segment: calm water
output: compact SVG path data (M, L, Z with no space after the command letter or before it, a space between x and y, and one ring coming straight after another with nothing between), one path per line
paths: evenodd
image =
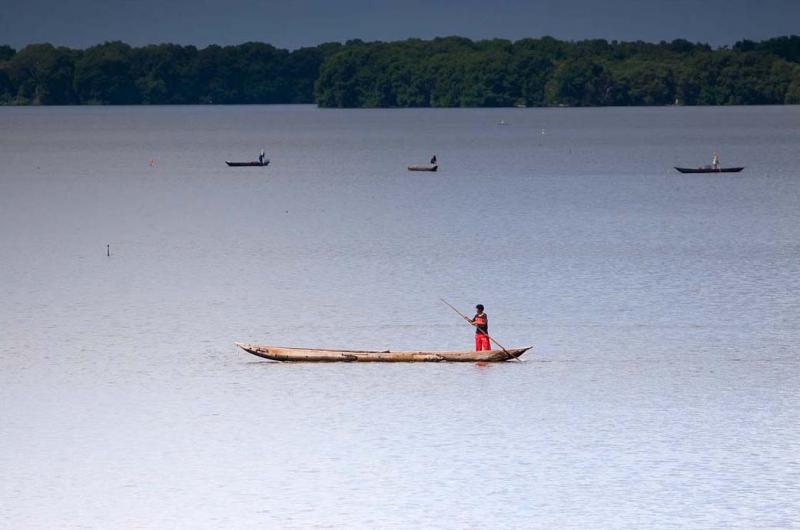
M510 528L792 528L800 522L800 107L722 108L333 111L304 107L0 108L0 526L7 528L176 528L355 527ZM498 365L288 365L260 361L233 347L234 340L315 347L469 349L472 332L438 298L443 297L467 311L478 301L486 305L494 336L506 346L536 345L523 362ZM708 164L715 148L726 165L748 165L741 175L679 175L671 166ZM251 160L263 146L273 162L268 168L226 168L224 160ZM436 152L441 173L408 173L405 165L425 162Z

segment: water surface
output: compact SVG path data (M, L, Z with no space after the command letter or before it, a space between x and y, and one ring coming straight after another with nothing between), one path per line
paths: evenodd
M210 107L0 108L0 517L7 528L270 527L788 528L800 525L800 399L800 270L800 107L438 110L321 110L311 107ZM478 301L486 306L493 334L506 347L535 345L524 361L481 368L471 365L288 365L260 361L233 347L233 341L365 349L463 349L472 346L471 331L438 298L468 310ZM744 173L728 175L679 175L671 166L708 164L715 149L725 165L746 165ZM268 168L227 168L223 160L252 160L263 146L273 162ZM425 162L436 153L440 173L408 173L405 166Z

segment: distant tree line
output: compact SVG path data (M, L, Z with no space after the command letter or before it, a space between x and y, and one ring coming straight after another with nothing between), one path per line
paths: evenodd
M800 35L755 42L746 40L724 49L682 40L657 43L592 40L569 42L547 37L538 39L474 41L458 37L392 42L362 42L330 43L290 51L259 43L202 48L165 44L135 48L121 42L110 42L80 50L35 43L17 51L8 46L0 46L0 104L187 104L316 103L323 107L451 107L661 105L800 104Z
M248 43L237 46L211 46L201 49L191 46L164 44L134 48L121 42L111 42L81 50L76 50L44 44L30 45L17 52L8 46L0 46L0 102L8 104L195 104L312 103L314 84L325 56L340 48L341 44L324 44L316 47L287 51L262 43Z
M322 65L316 87L316 102L323 107L442 107L551 106L661 105L677 103L688 105L767 104L800 103L800 36L791 36L756 43L743 40L730 49L716 49L682 40L658 43L593 40L566 42L547 37L539 39L475 41L454 37L386 43L352 43L328 57Z

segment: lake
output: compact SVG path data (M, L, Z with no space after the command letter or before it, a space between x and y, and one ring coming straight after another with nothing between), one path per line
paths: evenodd
M309 106L0 108L0 526L8 528L791 528L800 523L800 107L511 109L323 110ZM498 364L284 364L264 361L235 348L234 341L305 347L444 350L472 348L472 331L440 298L470 313L477 302L486 305L492 335L505 347L534 346L520 361ZM715 149L725 165L747 165L740 174L680 175L672 167L708 165ZM268 168L227 168L224 160L254 160L262 147L272 161ZM425 163L435 153L441 167L439 173L409 173L405 166Z

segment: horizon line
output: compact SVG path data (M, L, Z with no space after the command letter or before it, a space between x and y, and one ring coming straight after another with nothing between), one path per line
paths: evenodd
M604 41L610 44L621 43L670 44L677 41L683 41L693 45L704 46L717 50L727 49L741 42L748 42L759 43L782 38L800 38L800 34L792 34L779 35L759 40L744 38L739 39L729 44L713 45L707 42L693 41L683 37L677 37L670 40L645 40L641 39L631 40L610 39L601 37L594 38L590 37L579 39L563 39L548 35L524 37L517 39L494 37L475 39L456 34L437 36L428 38L416 37L408 37L403 39L383 40L366 40L356 37L345 40L339 40L323 41L316 44L293 47L281 47L264 40L249 40L225 44L211 43L203 45L173 41L150 42L142 44L131 44L121 39L106 40L86 46L72 46L49 41L30 42L20 47L7 43L0 43L0 46L6 46L17 52L30 46L43 45L50 45L57 48L65 48L73 50L84 50L112 43L120 43L135 48L142 48L150 46L171 45L201 49L212 47L235 47L250 44L265 44L279 50L294 51L322 46L328 44L334 44L345 45L350 42L359 41L366 44L397 43L411 41L429 42L434 40L455 38L467 40L476 43L498 41L506 41L512 44L528 40L538 40L551 39L556 41L576 44L584 42L599 41Z

